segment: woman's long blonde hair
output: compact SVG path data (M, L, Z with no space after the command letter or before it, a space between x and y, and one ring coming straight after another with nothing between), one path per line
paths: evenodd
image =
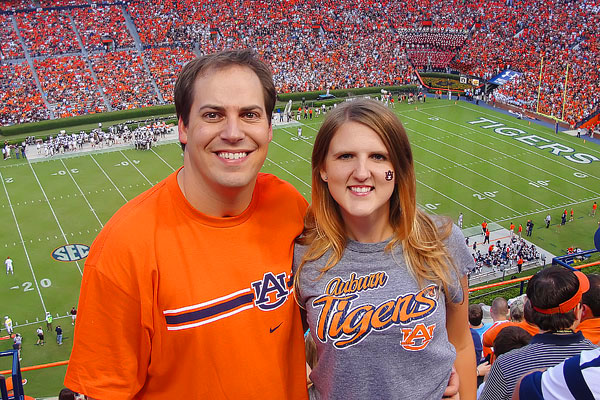
M443 286L447 294L448 287L455 278L451 271L456 271L456 267L443 241L449 237L452 227L451 219L445 219L439 227L428 214L416 207L416 181L412 153L409 141L403 126L394 113L377 101L361 99L342 104L328 114L316 137L312 155L312 203L306 214L304 232L297 242L309 246L295 275L296 294L300 291L298 276L306 263L320 258L331 249L328 260L321 270L321 276L336 265L341 259L347 244L347 236L345 226L338 205L329 192L327 183L322 180L320 173L323 169L331 141L338 129L346 122L354 122L362 124L371 129L380 137L388 151L396 178L395 187L390 199L389 221L394 231L393 237L384 250L390 251L401 243L408 269L421 287L426 280Z

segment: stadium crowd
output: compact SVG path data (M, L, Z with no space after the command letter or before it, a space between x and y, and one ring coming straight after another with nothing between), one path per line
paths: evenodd
M64 74L62 80L83 81L63 83L65 87L89 86L89 76L98 75L98 91L107 95L103 109L96 100L72 113L139 107L172 101L171 87L182 64L193 56L236 47L253 47L272 66L277 90L285 92L415 83L415 69L433 68L443 70L449 67L487 79L508 67L522 73L520 77L497 89L495 99L563 118L574 124L597 109L599 102L598 72L600 65L597 33L599 4L594 0L525 0L515 1L455 0L444 2L409 0L401 4L390 0L354 3L349 1L267 1L215 2L183 0L130 1L120 5L94 5L84 0L40 1L10 0L0 5L2 11L29 10L0 15L1 59L22 62L25 52L36 59L34 69L45 64L48 57L74 54L90 60L83 69L93 68L93 73ZM46 110L38 110L28 115L26 120L39 120L51 114ZM564 113L562 100L567 64L569 74ZM544 60L539 103L537 86L542 55ZM21 121L23 116L1 116L2 121ZM126 22L130 16L138 33L133 35ZM44 93L41 97L48 96L50 105L64 102ZM33 71L25 74L34 78L49 72ZM144 51L131 50L136 44L138 35ZM72 94L65 91L65 103L73 103ZM71 113L58 108L55 118ZM44 102L36 102L31 107L48 108ZM11 85L0 81L1 88ZM49 6L62 8L38 9Z

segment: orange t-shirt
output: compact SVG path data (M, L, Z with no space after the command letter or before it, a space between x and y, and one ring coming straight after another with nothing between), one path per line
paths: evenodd
M482 342L484 350L484 356L487 356L487 354L492 354L491 362L493 363L495 359L492 348L495 340L499 332L504 328L510 326L517 326L522 328L528 332L529 334L533 336L539 333L539 328L535 325L529 324L527 321L523 320L517 323L510 321L498 321L491 326L482 336Z
M600 344L600 317L588 319L580 323L575 330L577 332L581 331L585 338L586 338L595 344Z
M291 276L294 239L302 232L306 201L291 185L271 175L259 174L251 203L241 215L227 218L215 218L200 213L187 202L176 182L177 171L121 208L109 221L93 243L84 269L73 348L64 384L71 389L99 399L307 399L304 343L299 309L294 299Z

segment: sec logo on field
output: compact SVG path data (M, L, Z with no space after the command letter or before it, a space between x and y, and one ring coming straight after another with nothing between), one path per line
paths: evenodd
M58 261L64 262L68 262L81 260L87 257L89 253L89 246L82 244L68 244L57 248L53 250L51 254L52 258Z

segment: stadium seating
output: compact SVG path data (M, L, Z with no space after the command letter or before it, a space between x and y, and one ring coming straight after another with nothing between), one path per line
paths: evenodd
M595 111L599 104L598 71L600 67L597 28L597 4L590 0L575 2L564 0L521 0L516 2L501 0L406 1L401 4L392 0L358 2L326 0L322 1L246 0L240 2L176 0L132 0L122 5L94 5L86 0L35 1L9 0L0 3L1 11L21 10L12 15L0 14L0 59L23 61L26 51L36 59L35 68L44 68L46 57L82 56L81 73L58 76L59 72L37 71L47 81L64 81L62 91L54 87L50 102L59 116L73 113L101 111L103 104L94 93L104 92L112 109L119 109L144 106L172 101L172 87L181 65L193 56L230 48L248 47L256 49L272 67L277 90L283 92L415 83L414 69L455 69L487 80L508 67L522 73L521 77L495 90L495 100L554 115L574 123ZM43 118L49 114L42 100L30 106L42 108L27 118ZM544 62L539 102L537 93L542 55ZM126 22L130 15L138 34L133 36ZM27 68L17 68L24 73L23 83L33 77ZM95 84L89 65L99 77L99 87L89 88ZM565 104L563 100L567 64L569 73ZM78 87L86 87L86 94L75 95L71 92ZM138 35L143 52L134 50ZM13 31L12 18L16 20L20 32ZM0 87L9 87L8 83L0 81ZM59 8L40 10L39 6ZM34 84L25 90L38 90ZM22 120L20 114L10 120ZM41 94L27 94L33 98ZM25 41L24 49L19 34Z

